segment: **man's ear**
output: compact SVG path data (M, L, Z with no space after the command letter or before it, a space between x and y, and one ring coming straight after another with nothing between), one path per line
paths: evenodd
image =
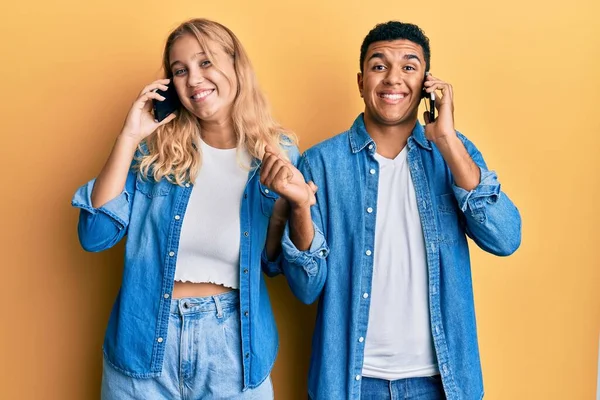
M362 99L363 96L363 76L361 72L358 72L357 75L357 81L359 92Z

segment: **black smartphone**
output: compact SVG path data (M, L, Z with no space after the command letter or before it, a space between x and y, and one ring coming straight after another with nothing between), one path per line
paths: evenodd
M429 100L429 120L430 122L434 122L435 116L435 92L427 93L425 90L425 86L423 86L422 91L422 98L425 98ZM429 72L427 72L425 76L425 81Z
M435 92L431 92L429 95L429 102L430 106L429 111L429 120L430 122L434 122L435 118Z
M157 122L160 122L170 115L172 113L176 111L180 108L181 104L179 99L175 88L171 81L168 85L168 90L164 91L159 89L155 91L166 99L163 101L153 99L153 111L154 117Z

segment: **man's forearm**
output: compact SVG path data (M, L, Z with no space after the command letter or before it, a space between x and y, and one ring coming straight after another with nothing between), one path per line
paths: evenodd
M311 216L310 206L306 205L307 206L295 207L291 207L290 214L290 239L299 251L305 251L309 249L314 237L314 229Z
M471 157L461 140L456 135L436 141L436 144L448 166L453 176L455 184L465 190L470 191L476 188L480 182L480 169Z

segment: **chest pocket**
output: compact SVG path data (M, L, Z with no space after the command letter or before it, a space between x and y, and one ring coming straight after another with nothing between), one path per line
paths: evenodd
M454 243L458 241L460 237L464 235L458 207L454 195L451 193L445 194L436 197L437 203L437 211L439 222L438 231L440 242Z
M272 214L275 201L280 197L276 193L259 182L260 198L262 214L269 218Z
M136 180L136 190L144 194L146 197L151 198L159 197L168 195L172 189L173 185L165 179L161 179L158 183L152 180L142 180L139 176Z

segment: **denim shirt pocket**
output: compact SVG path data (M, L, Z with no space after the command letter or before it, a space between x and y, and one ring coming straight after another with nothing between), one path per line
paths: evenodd
M458 209L454 194L450 193L436 196L437 204L437 211L439 222L439 242L454 243L458 241L462 234L459 218Z
M143 180L139 177L137 177L136 182L136 190L142 193L149 198L161 197L162 196L167 196L170 192L172 190L173 184L165 179L161 179L158 183L153 180Z
M270 217L272 213L275 202L279 196L274 192L263 184L259 182L260 198L261 208L262 212L266 217Z

